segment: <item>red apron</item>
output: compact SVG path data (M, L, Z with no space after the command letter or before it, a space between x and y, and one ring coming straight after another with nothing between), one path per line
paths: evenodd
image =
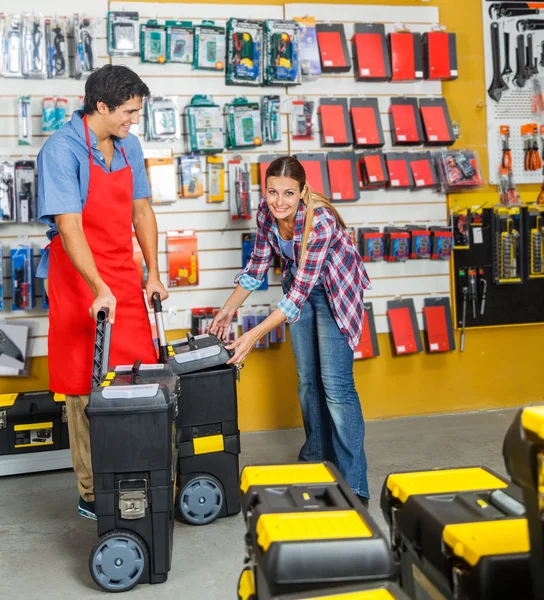
M132 231L132 213L133 191L132 173L123 148L121 148L127 166L117 171L107 172L93 162L86 116L84 122L87 145L89 149L90 177L88 195L82 214L83 229L99 272L117 300L116 316L112 331L110 365L132 364L136 359L148 364L158 362L153 342L150 323L133 254ZM88 312L94 297L88 285L72 264L61 243L60 235L56 235L50 244L49 299L50 304L48 345L50 388L53 392L75 395L88 395L91 386L95 325Z

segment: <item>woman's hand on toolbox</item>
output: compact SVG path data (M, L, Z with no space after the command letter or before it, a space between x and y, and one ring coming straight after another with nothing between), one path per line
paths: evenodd
M102 284L95 292L95 298L89 310L90 317L96 320L98 312L103 308L109 308L109 323L113 324L115 320L116 308L117 301L110 289L106 284Z
M208 327L208 333L213 334L221 340L226 340L228 335L228 331L232 321L233 313L228 309L224 307L217 314L213 320L212 324Z
M226 364L243 364L245 360L256 344L259 338L255 335L253 331L249 331L241 336L231 344L225 347L229 350L234 350L235 352L234 356Z

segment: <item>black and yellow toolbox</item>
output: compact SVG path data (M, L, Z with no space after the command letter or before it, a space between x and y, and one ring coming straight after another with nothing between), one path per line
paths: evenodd
M178 490L176 503L178 515L192 525L203 525L211 523L217 518L240 513L239 488L239 468L240 438L238 424L237 389L236 385L239 378L239 366L225 364L233 355L218 338L212 335L187 335L186 339L166 343L160 298L154 294L153 299L159 344L160 360L164 361L179 378L180 392L177 422L178 470Z
M382 491L381 506L385 519L390 525L392 549L399 564L401 586L410 597L421 600L528 600L532 598L531 589L528 528L520 488L484 467L463 468L390 474L387 478Z
M392 556L386 540L364 507L331 463L301 463L288 465L248 466L241 473L242 508L247 527L246 544L250 573L241 575L238 596L243 597L249 580L254 579L255 599L264 600L313 597L310 592L328 592L335 595L342 587L381 582L394 579L396 574Z
M99 539L90 553L89 566L94 581L106 591L117 592L129 590L139 583L160 583L166 581L171 567L173 537L176 464L175 422L179 389L178 379L167 365L143 365L138 362L131 367L118 367L103 374L93 373L93 381L100 381L91 390L87 412L89 420L96 514ZM95 346L95 364L107 364L108 344L104 343L107 313L100 310L97 321L97 340Z
M517 414L505 437L503 447L503 454L507 471L513 481L522 488L529 533L533 595L534 600L544 600L544 406L535 406L521 409Z
M5 394L0 395L0 476L48 470L67 468L71 468L71 460L69 450L69 441L65 402L65 396L48 391Z

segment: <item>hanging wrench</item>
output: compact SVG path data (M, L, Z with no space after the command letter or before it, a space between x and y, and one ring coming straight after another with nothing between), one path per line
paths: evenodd
M503 92L509 89L501 74L501 68L500 59L501 55L500 48L500 44L499 27L498 23L491 23L491 30L492 51L493 63L493 79L490 87L488 91L489 96L496 102L498 103L502 96Z
M524 34L520 34L517 36L516 59L516 75L514 79L514 82L517 87L522 88L526 85L526 69L525 60L526 54Z

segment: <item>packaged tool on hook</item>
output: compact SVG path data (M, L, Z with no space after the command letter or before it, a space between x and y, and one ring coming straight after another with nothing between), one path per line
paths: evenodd
M67 98L62 98L58 97L55 102L55 125L56 129L59 129L65 124L67 108L68 101Z
M216 104L211 96L203 95L194 95L187 109L187 116L189 128L189 143L191 152L219 153L223 151L224 147L224 121L222 108Z
M280 98L277 94L270 96L263 96L261 100L261 117L263 133L263 141L266 143L276 143L281 142L281 109Z
M15 163L9 159L4 159L0 161L0 222L5 223L15 222L17 220L16 205L15 180Z
M22 77L23 57L23 22L20 15L8 15L5 22L3 52L4 77Z
M431 260L448 260L451 255L453 247L453 234L450 228L437 226L430 226L431 236Z
M87 78L97 66L96 55L96 20L91 17L74 14L73 19L74 51L74 71L76 79Z
M231 103L226 105L227 141L227 147L234 149L246 147L256 147L262 145L261 117L259 104L256 102L249 102L245 97L238 97Z
M194 56L194 29L191 21L180 21L166 20L166 37L167 51L166 58L168 63L181 63L192 64Z
M315 105L314 101L300 99L292 100L291 111L291 128L293 140L314 140L314 111Z
M260 86L263 82L263 23L256 21L232 18L227 23L227 60L226 81L227 85L245 85Z
M142 63L155 63L164 64L166 61L166 29L165 25L160 24L155 20L151 19L145 24L140 25L140 58Z
M37 198L36 191L36 166L34 160L19 160L15 162L15 188L17 200L17 213L19 222L24 223L35 221L37 216L37 209L36 202Z
M47 77L46 43L45 32L45 20L42 14L36 15L27 13L24 17L23 22L23 77L30 78L43 79Z
M544 212L540 206L528 206L527 211L526 243L528 246L529 265L528 274L529 279L544 279Z
M145 123L145 141L172 141L180 139L181 135L180 126L179 110L177 98L173 97L166 97L152 96L145 99L144 107Z
M42 132L52 132L56 130L55 109L55 99L52 97L44 97L42 105Z
M294 20L299 24L300 38L300 52L301 76L304 81L312 81L317 79L322 73L321 62L317 36L315 17L295 17Z
M301 83L302 79L300 60L300 32L299 25L296 21L269 20L265 21L265 38L266 58L265 85L296 85Z
M237 156L230 160L228 164L229 190L231 213L232 220L249 220L252 218L251 195L250 191L251 181L249 166L241 157Z
M66 42L67 38L67 22L65 17L56 17L51 19L46 19L45 23L45 27L47 62L47 74L48 78L59 79L68 77L68 61L67 46Z
M481 171L479 158L476 151L468 150L443 150L437 154L436 159L440 178L443 190L448 193L462 191L466 189L474 189L480 187L485 183Z
M225 28L221 26L215 25L214 21L204 20L201 24L195 25L194 32L194 60L193 64L195 69L222 71L225 66L225 55L226 51L225 42Z
M108 11L108 54L111 56L139 56L139 12L126 12Z
M499 167L499 180L498 184L499 198L499 203L502 205L512 205L520 203L520 201L514 180L512 171L502 167Z
M493 211L492 227L493 243L493 277L496 284L517 284L522 283L523 263L522 241L521 237L522 227L522 215L520 207L496 207Z
M32 126L31 109L30 96L19 96L18 101L18 145L32 145Z
M35 298L33 282L34 281L33 252L32 247L28 244L22 243L10 250L11 275L12 297L12 310L14 311L34 309L35 304Z
M221 156L207 156L208 176L208 203L219 203L225 201L225 165Z
M2 75L4 71L4 55L6 27L6 16L4 13L0 13L0 75Z
M179 156L180 190L182 198L194 198L202 196L204 193L204 179L201 164L201 160L199 156L188 156Z

